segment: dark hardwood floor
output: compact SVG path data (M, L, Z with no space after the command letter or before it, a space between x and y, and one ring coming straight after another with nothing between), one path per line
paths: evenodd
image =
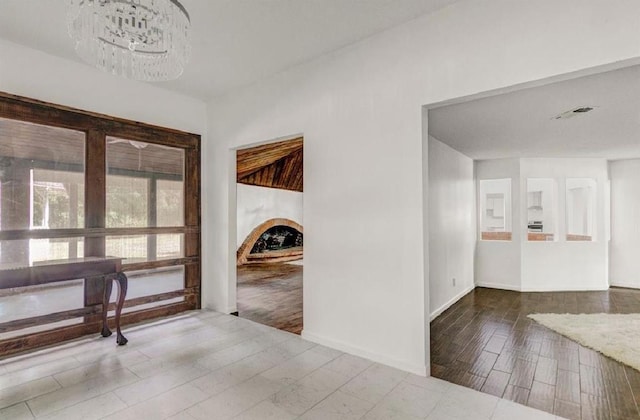
M270 264L251 264L239 266L237 270L237 304L239 316L253 321L297 334L301 334L303 323L303 307L302 282L303 266L281 263L272 263Z
M527 313L640 313L640 290L614 288L600 292L523 293L482 288L476 288L431 323L431 372L433 376L571 419L600 419L613 420L640 419L640 372L582 346L530 320Z

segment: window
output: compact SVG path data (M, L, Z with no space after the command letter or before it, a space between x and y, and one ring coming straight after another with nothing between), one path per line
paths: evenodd
M183 181L177 180L157 179L157 227L182 226L184 223L184 199L183 195L184 187Z
M112 137L107 137L107 174L106 189L107 227L175 227L184 226L184 150L173 147ZM166 259L183 257L183 249L184 235L178 233L165 235L147 234L132 236L107 236L106 245L108 255L120 256L131 262L155 261Z
M568 178L566 181L566 216L567 230L566 241L594 241L595 225L595 212L596 184L595 180L586 178Z
M527 180L527 236L529 241L555 241L556 222L554 211L557 205L556 203L555 182L553 179L544 179L531 178Z
M495 179L491 180L480 180L480 227L482 240L505 240L510 241L512 236L511 215L511 179Z
M49 268L46 261L85 257L121 257L123 269L131 279L123 323L151 318L198 308L200 298L200 137L196 135L69 109L0 93L0 308L7 300L30 302L10 317L0 317L0 356L60 340L77 337L99 328L96 313L101 303L102 284L99 278L75 279L47 284L46 271L34 288L26 279L24 286L13 277L14 283L1 281L11 278L11 269L37 264ZM65 328L64 334L50 335L57 328ZM10 285L16 289L7 294L3 290Z
M107 211L107 227L139 227L184 226L184 149L112 137L107 137L107 197L106 201Z
M0 263L27 264L34 262L83 256L82 238L54 238L47 231L57 229L83 228L84 222L85 136L85 132L2 118L0 116L0 231L25 231L36 229L41 231L39 238L21 238L14 240L0 240Z

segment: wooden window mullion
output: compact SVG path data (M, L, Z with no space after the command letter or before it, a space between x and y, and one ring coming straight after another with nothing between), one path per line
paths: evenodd
M185 149L185 175L184 198L184 215L186 227L200 227L200 152L199 147ZM185 289L190 290L185 297L186 301L196 306L194 308L200 308L201 302L200 283L201 285L201 266L200 259L195 263L185 265ZM185 257L200 257L200 232L198 228L198 232L185 233Z
M87 134L85 149L85 228L106 228L106 133L90 129ZM85 279L84 290L84 307L101 304L104 291L104 283L98 278ZM84 256L95 256L100 257L105 256L105 236L85 237Z
M153 176L148 179L147 220L147 226L157 228L157 178ZM157 236L152 234L147 236L147 259L154 260L157 258Z
M86 144L85 177L85 228L106 228L106 136L104 132L91 130L87 133ZM85 256L105 256L105 237L87 237L85 240Z

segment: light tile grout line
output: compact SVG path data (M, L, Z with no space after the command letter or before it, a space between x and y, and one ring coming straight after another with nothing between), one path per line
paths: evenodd
M33 417L36 418L29 404L30 401L36 398L53 393L65 388L53 375L50 375L35 379L34 381L43 379L43 378L50 377L61 387L51 391L26 400L21 401L15 404L16 405L21 403L25 403ZM121 387L119 387L100 394L90 398L82 401L78 401L77 403L67 406L48 414L46 415L50 415L60 411L66 409L73 407L90 400L107 394L112 393L117 397L114 391ZM95 361L78 366L65 370L55 373L57 374L65 372L79 367L88 366L94 364L96 364L100 359L97 361ZM40 366L60 360L61 359L55 359L39 364L34 366ZM125 369L141 380L147 378L141 378L133 372L126 367L122 369ZM164 392L168 392L178 387L183 385L189 382L185 382L185 383L178 385L167 390ZM211 371L207 370L204 374L196 378L191 379L193 380L197 379L211 372ZM73 385L81 384L88 381L93 378L88 378L85 380ZM130 385L141 381L135 381L127 385ZM128 407L125 408L131 407L123 401L123 404ZM240 329L238 330L242 330L249 327L249 326ZM149 360L154 359L146 355L144 356L149 357ZM140 403L148 401L148 399L143 401L139 402ZM26 384L33 381L29 381L24 383ZM156 397L157 395L149 398L150 399ZM69 357L68 355L61 358ZM158 394L159 395L165 394L164 393ZM71 357L75 358L75 356L70 356ZM134 352L134 349L130 350ZM115 357L114 355L109 357ZM117 398L122 401L119 397ZM140 352L143 354L145 353ZM186 364L189 362L185 363ZM9 372L12 373L14 372ZM123 410L118 410L121 411Z
M379 402L381 402L392 392L405 381L406 377L405 377L389 391L383 395ZM378 406L379 403L375 403L372 408L367 411L361 418L365 417ZM353 380L357 377L364 372L364 371L357 375L349 381L347 383L351 382L351 380ZM364 401L363 399L357 397L350 394L347 394L354 397ZM369 369L368 367L365 371ZM336 390L337 392L340 388ZM428 418L428 416L431 412L427 415ZM343 386L346 385L345 383Z
M208 370L202 375L192 379L189 381L175 386L165 391L160 394L154 396L130 406L128 404L124 403L127 407L123 409L116 412L120 412L137 405L142 404L149 401L150 399L155 398L186 384L188 384L202 377L219 370L231 365L241 362L262 352L266 350L274 347L287 341L294 340L297 338L293 336L288 339L281 342L275 342L264 348L254 353L248 355L238 360L233 362L226 365L220 366L212 370ZM225 347L211 354L214 354L220 351L223 351L238 344L244 343L244 342L252 340L263 335L267 334L272 331L266 330L264 331L260 331L259 335L249 338L238 343L233 344L228 347ZM290 360L295 357L306 352L311 350L318 346L314 342L313 346L287 360ZM277 392L255 404L243 412L247 411L266 400L279 391ZM244 381L242 383L246 382L262 374L264 371L256 374L248 378ZM199 401L184 409L183 412L201 403L203 401ZM247 325L246 327L236 330L239 331L252 327L251 325ZM230 389L241 384L237 384L226 389ZM198 365L198 362L193 363L194 366ZM214 396L210 396L206 398L208 399ZM107 417L115 413L104 416ZM327 364L331 361L329 361L324 364ZM117 395L114 391L114 395L118 396ZM323 366L322 364L318 369ZM314 370L309 374L316 371ZM242 414L241 412L237 415ZM143 379L148 379L147 377ZM190 362L184 363L186 364ZM148 377L150 378L154 376Z
M208 370L202 375L192 379L188 382L178 385L146 400L142 401L130 406L128 404L124 403L127 407L123 409L116 412L117 413L140 404L142 404L148 401L152 398L155 398L173 390L180 387L190 383L211 373L219 370L231 365L242 362L244 360L254 356L266 350L288 341L297 339L294 336L289 339L278 342L273 343L265 348L254 353L248 355L244 357L226 365L220 366L212 370ZM249 410L267 400L280 391L276 391L268 397L261 400L247 409L237 414L239 415ZM257 338L256 336L251 338L221 349L217 351L222 351L234 346L245 342ZM290 360L299 355L311 350L319 345L315 344L313 346L298 354L286 360ZM265 371L259 372L243 381L242 384L262 374ZM181 411L186 411L195 406L201 403L203 401L198 401ZM264 335L268 334L271 331L265 330L267 331L261 331L258 337ZM333 358L321 366L316 369L316 370L325 365L329 363ZM306 377L316 371L314 370L302 378ZM239 330L243 330L252 326L250 325L246 327ZM241 385L237 384L233 386L226 389L231 389L235 386ZM116 413L112 413L104 417L107 417ZM196 361L194 364L194 366L198 364ZM215 396L206 397L207 399ZM114 391L114 395L118 396L117 395ZM211 354L219 353L215 352ZM271 369L269 368L264 371ZM221 392L225 392L226 390Z

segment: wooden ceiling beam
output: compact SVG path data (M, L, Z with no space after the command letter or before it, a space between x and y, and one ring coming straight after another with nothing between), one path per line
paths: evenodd
M238 183L266 187L302 192L303 167L302 150L288 156L244 177L237 180Z
M263 168L274 163L279 160L284 158L290 154L303 149L303 138L296 139L262 145L246 149L237 150L237 178L238 182L243 178L255 172L259 171Z

